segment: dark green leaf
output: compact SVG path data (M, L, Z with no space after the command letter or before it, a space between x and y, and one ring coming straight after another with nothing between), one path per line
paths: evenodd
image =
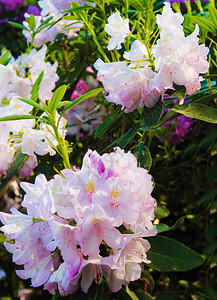
M120 137L117 139L107 147L103 150L105 151L116 144L117 144L117 146L123 149L133 140L139 129L141 124L139 123L132 125L131 129L129 130Z
M161 223L157 225L156 226L156 227L158 231L158 233L160 233L171 230L175 230L179 228L183 224L186 217L184 216L183 216L177 220L173 226L169 227L168 225Z
M154 299L150 294L145 291L144 291L141 289L137 289L136 288L135 293L137 296L139 300L154 300Z
M163 108L163 103L160 99L156 104L154 107L150 108L144 107L142 114L142 119L144 128L146 131L150 131L158 122L161 116L161 115Z
M158 204L156 209L155 212L155 218L160 219L167 217L170 213L170 212L167 208L163 206Z
M186 90L185 86L176 85L175 82L173 85L175 89L176 90L172 90L172 89L166 91L167 94L171 96L175 97L182 100L183 99L185 98L186 94Z
M166 237L160 236L154 236L156 237L147 238L151 245L151 249L148 251L147 256L151 261L150 267L161 272L176 271L187 271L202 265L204 261L200 255L183 244L175 240Z
M176 104L172 105L168 105L167 108L171 110L192 118L198 119L209 123L217 123L217 109L207 106L203 104L195 103L186 103L182 105Z
M151 167L152 163L152 158L148 148L142 144L139 144L135 149L133 153L135 157L136 157L140 167L147 169L149 171Z
M109 115L104 119L103 124L101 124L94 134L94 138L96 138L102 136L112 125L116 120L116 118L118 114L120 111L119 107L116 109Z

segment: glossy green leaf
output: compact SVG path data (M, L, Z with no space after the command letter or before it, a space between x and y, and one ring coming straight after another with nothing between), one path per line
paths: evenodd
M158 236L147 238L151 245L151 249L148 251L147 256L151 261L150 267L161 272L178 271L187 271L197 267L203 264L204 262L201 256L197 253L183 244L175 240L165 237L158 235Z
M176 104L172 105L168 105L167 108L171 110L192 118L198 119L209 123L213 123L216 124L217 122L217 109L207 106L203 104L195 103L186 103L182 105Z
M134 155L137 159L139 166L148 170L149 171L151 167L152 163L152 158L148 148L142 144L139 144L135 149L133 153Z
M174 225L170 227L167 225L163 223L157 224L156 227L158 231L158 233L160 233L171 230L175 230L179 228L183 224L186 217L184 216L183 216L177 220Z
M39 75L34 84L31 90L31 100L36 101L38 98L38 94L41 82L43 78L44 72L43 70Z
M48 107L50 111L51 112L56 109L59 104L63 98L65 94L67 89L67 85L62 85L56 89L52 97L50 103L49 101Z
M156 105L151 108L144 107L142 114L142 119L144 128L146 131L150 131L158 122L161 116L163 108L163 103L161 99L155 104Z
M177 85L174 83L173 85L175 89L176 90L167 90L167 92L166 92L168 95L173 96L181 100L185 98L186 94L186 90L185 86Z

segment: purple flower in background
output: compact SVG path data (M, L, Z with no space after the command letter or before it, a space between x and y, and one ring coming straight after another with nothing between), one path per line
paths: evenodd
M23 6L23 0L0 0L0 3L3 4L4 9L7 10L13 10L19 8Z
M38 6L31 4L30 4L27 9L26 12L27 13L30 15L32 14L36 16L40 16L41 14L41 10Z
M190 127L195 120L186 116L182 115L183 116L177 117L174 121L174 125L175 129L174 130L171 134L169 140L169 141L172 145L176 145L179 143L184 141L184 138L186 135L191 129ZM166 122L163 126L164 129L166 130L167 127L170 122Z

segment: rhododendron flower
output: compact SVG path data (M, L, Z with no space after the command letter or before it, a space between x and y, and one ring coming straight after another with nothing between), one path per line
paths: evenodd
M207 62L208 48L204 45L199 45L198 41L199 28L197 24L193 33L185 37L182 24L185 18L179 13L174 13L169 2L165 2L162 14L156 14L156 21L160 30L160 37L155 44L149 49L141 42L136 40L132 43L130 51L124 53L123 57L129 61L130 65L126 61L107 63L103 63L101 59L96 60L94 67L99 71L97 75L101 78L104 89L109 93L106 97L107 101L122 105L122 109L127 113L139 108L143 105L149 108L153 107L159 99L163 99L163 95L167 89L175 89L173 84L185 86L187 94L190 95L196 92L200 89L203 78L199 75L207 72L210 64ZM123 30L119 31L117 29L121 28L122 21L119 11L111 16L111 22L105 25L105 30L112 35L109 46L109 51L115 48L120 49L120 43L129 33L129 29L127 32ZM124 36L117 36L122 32ZM111 28L111 32L107 28Z
M84 157L82 166L80 170L63 170L61 175L57 175L48 182L42 173L36 177L34 184L22 182L21 186L26 193L22 204L27 210L27 215L21 213L14 209L11 210L12 214L0 213L0 219L3 224L2 230L7 237L15 240L14 244L4 243L7 250L13 254L13 261L18 264L24 265L24 270L17 270L17 275L24 279L30 278L34 287L44 284L44 288L54 294L56 287L63 296L74 292L79 288L79 281L81 277L81 287L86 293L93 281L97 282L99 276L104 276L112 292L117 292L123 284L125 285L141 276L141 263L150 263L146 255L151 245L143 237L157 235L157 230L153 225L155 201L151 196L153 185L151 177L145 170L137 166L137 160L131 152L126 153L118 147L112 153L100 155L95 151L89 150ZM124 233L121 229L130 230L128 234Z
M113 14L108 18L109 23L105 25L105 30L108 34L112 36L109 40L108 49L108 50L112 50L116 48L119 49L121 49L121 43L123 43L125 39L129 34L130 33L129 26L129 19L125 19L124 21L120 15L120 12L117 12Z

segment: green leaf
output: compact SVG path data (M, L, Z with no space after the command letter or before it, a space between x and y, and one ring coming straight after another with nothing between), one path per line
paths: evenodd
M133 153L135 157L136 157L140 167L147 169L149 171L151 167L152 163L152 158L148 148L142 144L139 144L135 149Z
M177 220L173 226L169 227L168 225L161 223L156 225L156 227L158 231L158 233L160 233L171 230L175 230L177 229L183 224L186 217L187 216L183 216Z
M116 109L104 119L103 124L100 125L94 134L94 138L96 138L102 136L112 125L116 120L118 118L116 118L118 114L120 111L119 107L116 108L118 109Z
M58 109L63 106L67 106L71 104L73 102L69 101L62 101L57 105L56 109Z
M85 67L85 61L83 60L79 62L78 62L74 70L68 74L69 76L68 75L66 79L68 84L72 84L74 81L77 76L78 78L78 76L82 71Z
M186 103L182 105L176 104L167 106L168 109L179 113L185 115L185 116L201 120L209 123L213 123L216 124L217 122L217 109L207 106L203 104L195 103Z
M23 29L29 31L29 29L23 25L15 22L9 21L8 23L11 25L20 29Z
M182 271L182 272L190 270L199 266L203 264L204 262L201 256L197 253L183 244L175 240L166 237L160 236L153 237L147 238L151 245L151 249L148 251L147 256L151 261L150 267L161 272L176 271Z
M8 52L7 50L2 56L1 54L0 60L0 64L3 64L4 66L5 61L6 61L10 54L9 50Z
M104 151L108 150L108 149L116 144L117 144L117 146L123 149L133 140L139 129L141 125L140 121L139 123L132 125L132 127L127 132L122 135L108 146L104 149Z
M49 103L48 107L50 111L51 112L56 109L59 104L63 98L66 92L68 86L66 85L62 85L56 89L52 97L50 102Z
M38 97L38 94L41 82L43 78L44 72L45 71L42 71L37 78L33 86L32 85L31 94L31 100L36 101L37 101Z
M116 295L117 298L115 299L122 300L132 300L132 298L123 287L116 293L117 297Z
M33 31L35 27L35 18L33 14L31 14L28 20L28 23L31 30Z
M154 300L154 299L150 294L145 291L141 289L137 289L136 288L135 293L137 296L139 300Z
M159 219L166 218L168 215L169 217L170 212L166 207L158 204L156 209L155 212L155 218Z
M217 27L210 21L206 18L199 15L195 16L191 15L191 19L193 22L198 24L200 28L212 33L217 33Z
M20 97L17 99L21 100L21 101L26 103L40 110L45 111L45 109L43 108L44 107L34 101L33 100L21 98Z
M150 131L158 122L161 116L161 115L163 108L163 103L160 98L160 100L155 104L156 105L151 108L144 107L142 114L142 119L144 128L146 131Z
M130 294L131 299L135 300L139 300L139 299L134 292L130 290L128 286L126 286L126 291L129 296Z
M2 117L1 116L0 121L12 121L16 120L29 119L39 119L41 118L36 116L30 115L11 115L9 116Z
M210 15L211 20L214 26L217 27L217 10L214 5L210 3L208 6L208 11Z
M42 27L48 23L53 17L51 17L53 16L49 17L45 20L38 26L37 31L39 31L43 28ZM39 30L39 29L40 29L40 30Z
M77 19L78 20L84 20L86 17L87 12L84 11L93 7L89 6L81 6L76 2L72 2L71 4L71 8L63 11L61 12L73 12L73 13Z
M0 189L0 193L1 195L4 191L4 189L11 180L14 175L15 175L18 170L22 165L27 158L27 155L20 152L19 152L13 162L10 168L7 170L6 174L6 178L5 178L1 180Z
M137 10L140 11L144 11L145 7L144 2L139 0L129 0L128 2L130 3L128 4Z
M175 89L176 90L172 90L172 89L166 91L167 94L171 96L175 97L181 100L185 98L186 94L186 90L185 86L181 86L174 83L173 85Z
M71 8L60 12L64 13L73 12L81 10L89 9L93 7L89 6L81 6L77 3L76 2L72 2L72 3L74 7ZM75 6L78 5L77 7Z
M86 99L92 97L96 95L104 89L102 88L96 88L98 89L94 89L89 92L86 93L76 99L64 109L61 113L60 117L62 117L64 113L68 110L81 102Z

